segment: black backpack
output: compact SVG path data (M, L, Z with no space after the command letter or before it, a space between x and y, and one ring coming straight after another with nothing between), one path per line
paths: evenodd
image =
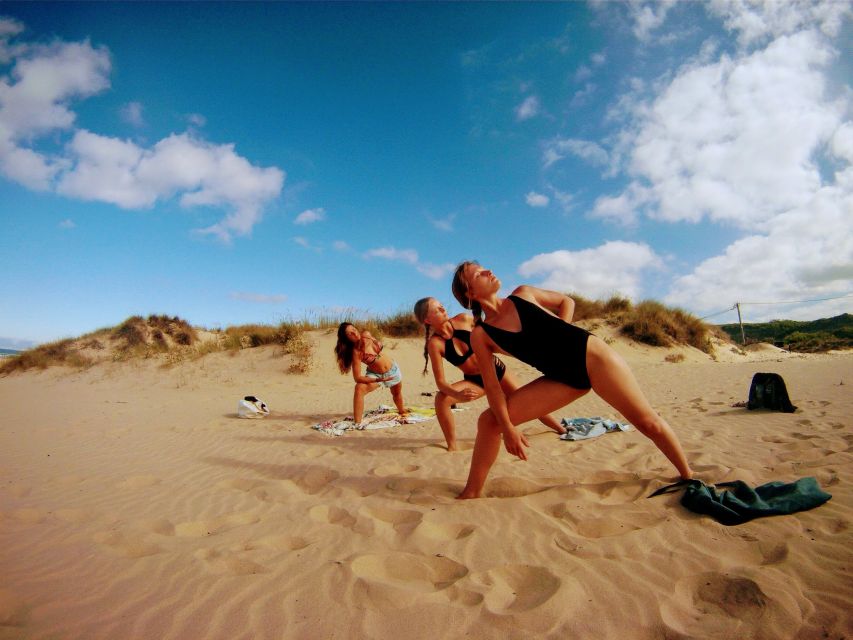
M752 379L747 406L749 410L760 409L768 409L791 413L795 411L797 407L791 404L784 380L778 373L756 373Z

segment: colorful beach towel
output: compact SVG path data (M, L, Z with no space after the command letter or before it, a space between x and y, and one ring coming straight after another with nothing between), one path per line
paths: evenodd
M560 421L567 430L567 433L560 435L560 439L570 441L576 441L594 438L610 432L631 430L631 426L626 423L622 423L600 417L579 417L575 418L564 418Z
M419 407L410 408L408 414L400 415L395 408L385 405L380 405L376 408L368 411L364 414L361 423L356 423L351 415L341 419L332 419L313 425L312 428L330 436L340 436L350 430L372 430L389 428L405 424L413 424L427 421L435 418L435 409L431 407L427 408Z

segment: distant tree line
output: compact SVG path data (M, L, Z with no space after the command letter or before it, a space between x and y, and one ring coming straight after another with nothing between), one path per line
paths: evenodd
M747 343L766 342L792 351L807 352L817 352L838 349L853 348L853 315L846 313L838 316L811 321L775 320L764 323L744 323L743 327ZM736 342L741 342L741 326L737 323L718 325L725 332Z

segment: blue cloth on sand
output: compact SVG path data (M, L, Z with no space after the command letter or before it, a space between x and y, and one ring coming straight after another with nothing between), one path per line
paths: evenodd
M631 429L630 425L601 417L581 418L563 418L561 422L568 432L559 436L563 440L573 441L589 439L600 436L608 432L621 431L627 431Z

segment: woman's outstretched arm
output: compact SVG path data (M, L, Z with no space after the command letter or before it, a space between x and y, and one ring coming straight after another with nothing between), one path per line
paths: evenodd
M503 435L504 444L508 452L524 460L528 460L523 447L529 446L526 436L514 427L510 419L505 395L498 379L496 371L492 365L480 368L490 408L495 417ZM490 340L481 327L475 327L471 336L472 347L479 362L491 362L494 355L494 350L490 344Z

